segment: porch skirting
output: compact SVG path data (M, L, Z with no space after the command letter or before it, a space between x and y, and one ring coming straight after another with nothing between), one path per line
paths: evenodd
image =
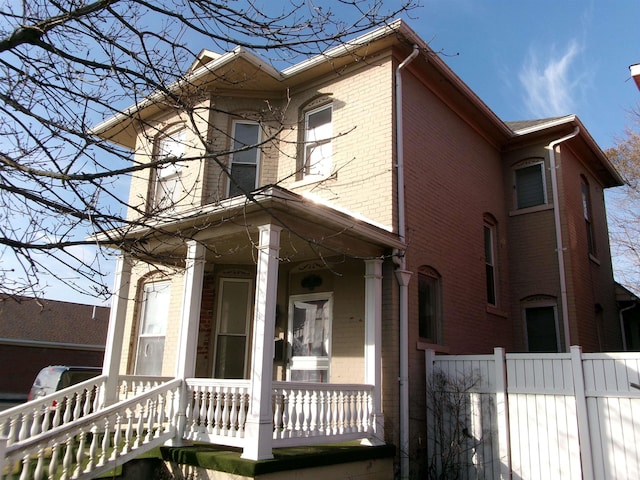
M346 442L344 443L273 449L273 459L253 461L241 458L242 449L206 444L198 444L182 447L160 447L161 454L175 478L195 478L213 480L240 480L249 479L272 480L283 480L300 478L325 480L329 478L336 480L355 478L366 480L387 480L394 477L394 465L395 447L391 445L371 446L362 445L358 442Z

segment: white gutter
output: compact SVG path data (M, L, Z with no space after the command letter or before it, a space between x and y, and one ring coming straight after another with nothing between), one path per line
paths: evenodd
M555 147L559 144L576 136L580 131L579 127L575 127L574 131L570 134L549 143L548 147L549 151L553 201L554 209L554 216L556 236L556 247L557 253L561 294L562 316L565 341L565 351L570 352L571 343L569 326L568 305L566 277L563 240L562 236L559 199L557 180L557 169L555 155Z
M409 399L408 366L408 286L411 274L406 268L405 251L398 252L396 275L399 286L399 381L400 419L399 439L400 447L400 479L409 479ZM402 105L402 83L401 70L413 60L419 53L418 45L414 45L412 53L397 67L395 74L396 140L397 174L398 232L401 241L405 243L405 213L404 180L403 124Z

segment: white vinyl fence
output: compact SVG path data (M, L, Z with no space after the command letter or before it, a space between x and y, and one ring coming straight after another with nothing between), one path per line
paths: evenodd
M437 355L432 351L426 352L428 455L432 472L443 476L434 478L545 480L556 479L619 480L640 478L640 388L640 353L611 353L583 354L580 347L572 347L570 353L554 354L505 354L503 349L497 347L493 355Z

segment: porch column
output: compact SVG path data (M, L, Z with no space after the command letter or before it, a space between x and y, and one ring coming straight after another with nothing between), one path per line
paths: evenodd
M107 337L103 362L103 375L107 375L103 400L103 406L109 406L118 401L118 383L120 363L122 355L122 345L124 341L124 333L131 275L131 262L126 254L120 254L117 259L115 269Z
M365 260L365 344L364 349L365 383L373 385L372 420L374 429L370 438L365 441L371 444L384 444L384 419L382 411L381 369L382 355L381 349L382 335L382 329L381 325L382 317L382 259Z
M273 225L264 225L259 227L259 238L256 280L250 386L250 404L245 425L245 445L241 458L256 460L273 458L272 451L273 420L272 401L273 351L274 345L276 304L279 260L278 259L281 227Z
M197 343L201 304L205 259L205 246L193 240L186 241L187 248L186 265L184 278L182 311L176 364L175 377L184 379L194 377L197 352Z

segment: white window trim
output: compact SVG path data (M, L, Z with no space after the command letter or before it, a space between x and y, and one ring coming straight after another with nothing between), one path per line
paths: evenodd
M304 112L304 130L303 151L302 180L308 182L317 181L321 179L325 179L331 176L333 167L333 125L334 121L333 114L333 103L327 103ZM319 174L307 173L308 166L307 149L307 145L311 143L317 143L317 141L309 141L307 137L309 129L308 127L309 117L315 113L317 113L328 108L331 112L331 120L330 125L331 129L331 133L328 137L321 139L331 146L331 155L327 161L330 162L326 173Z
M233 120L232 125L231 148L235 148L236 127L238 124L253 125L258 126L258 133L257 144L262 143L262 131L259 122L248 120ZM260 175L261 158L262 154L260 147L256 147L255 169L256 168L255 174L254 189L258 187ZM253 163L241 162L235 162L233 153L229 160L229 172L232 173L234 164L243 165L254 165ZM227 178L227 183L226 196L229 197L232 184L231 182L231 178Z

